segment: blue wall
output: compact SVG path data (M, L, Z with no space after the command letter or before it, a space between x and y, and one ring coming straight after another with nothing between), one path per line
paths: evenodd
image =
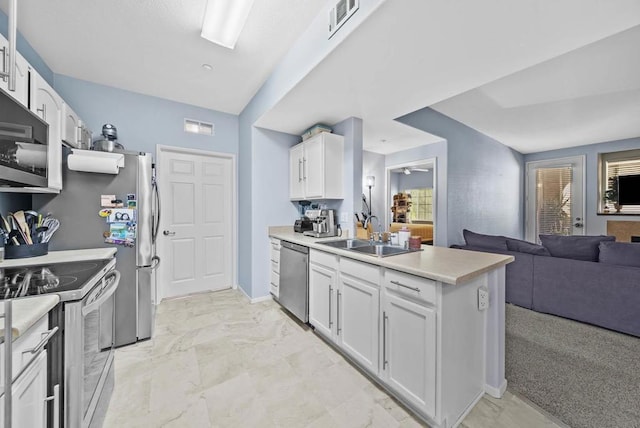
M155 154L157 144L238 154L238 116L229 114L106 86L56 74L54 87L59 94L88 125L94 131L94 140L98 138L103 124L110 123L118 128L118 140L126 149L147 152ZM215 133L214 137L184 133L184 118L209 122L215 124Z
M377 216L383 225L385 221L385 214L389 209L385 193L385 156L374 152L363 151L362 189L361 192L366 195L368 203L369 201L369 190L365 183L366 176L375 176L375 186L371 189L372 199L372 214ZM361 201L355 205L355 211L359 213L364 210L364 207L361 208Z
M640 138L635 138L594 144L564 149L534 153L525 155L523 160L526 162L555 159L574 156L584 155L586 159L585 166L586 169L585 174L586 178L585 189L586 201L585 205L586 209L585 216L585 233L588 235L595 235L606 234L606 224L607 220L623 220L636 221L640 220L640 216L635 216L597 215L598 206L599 202L598 197L598 154L603 153L635 149L640 149Z
M448 180L448 141L442 141L435 143L421 146L387 155L385 159L386 168L405 164L411 162L429 159L435 159L435 173L434 186L437 190L436 193L434 227L434 232L435 236L434 243L437 246L449 246L449 238L447 232L449 223L447 198L449 185Z
M521 238L523 234L524 213L523 208L524 165L522 154L479 132L430 108L425 108L399 118L400 122L441 137L447 140L448 185L447 198L447 215L448 219L447 232L449 245L463 242L462 229L466 228L482 233L503 235ZM438 214L436 228L441 227L440 218ZM438 193L442 189L438 181ZM436 212L440 213L439 206Z
M398 179L398 185L400 190L412 189L421 188L433 188L433 172L431 169L429 172L419 171L415 171L408 175L402 173L396 174Z
M18 51L53 88L54 74L37 52L33 49L26 39L22 35L18 30L16 45ZM0 33L7 39L8 31L8 17L4 12L0 10ZM18 1L18 10L20 6Z

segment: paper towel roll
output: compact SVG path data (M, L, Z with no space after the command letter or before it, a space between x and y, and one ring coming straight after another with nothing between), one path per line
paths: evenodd
M117 159L101 158L97 158L90 156L71 154L68 157L68 168L72 170L87 172L110 174L118 174L119 170Z
M16 162L21 165L43 169L47 167L47 148L48 147L36 144L17 143L18 147L15 154Z

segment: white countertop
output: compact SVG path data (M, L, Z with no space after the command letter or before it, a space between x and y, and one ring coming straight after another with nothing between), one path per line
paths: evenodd
M291 226L269 227L269 236L309 247L315 249L396 270L418 276L435 280L454 285L464 283L484 273L505 265L513 261L513 256L422 245L422 251L390 256L384 258L331 247L323 245L319 242L342 239L341 237L335 237L318 239L294 232Z
M54 294L48 294L39 296L21 298L12 300L12 331L14 340L22 335L42 317L47 314L50 310L58 304L59 300L59 296ZM5 320L0 318L0 336L4 335ZM4 314L4 302L0 302L0 314Z
M117 248L95 248L93 249L75 250L55 251L51 251L46 255L36 257L5 260L0 263L0 268L5 268L40 265L91 260L109 259L115 256Z

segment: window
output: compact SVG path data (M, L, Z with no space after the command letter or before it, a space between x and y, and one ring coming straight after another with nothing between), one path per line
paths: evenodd
M404 191L411 195L411 209L409 213L410 222L433 221L433 212L432 208L433 204L432 200L433 196L433 188L422 188L420 189L408 189Z
M640 214L640 205L618 205L618 198L617 177L621 176L636 175L640 175L640 150L629 150L623 151L599 154L599 192L600 197L599 212L604 213L635 214Z
M572 214L571 210L572 206L572 167L560 167L538 168L536 172L536 226L537 224L536 237L541 234L562 235L572 235Z

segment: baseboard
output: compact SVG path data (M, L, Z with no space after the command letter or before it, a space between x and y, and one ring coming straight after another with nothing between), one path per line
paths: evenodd
M245 291L242 287L237 287L237 288L242 294L251 304L269 300L272 299L271 293L265 296L262 296L254 298L251 298Z
M487 384L485 384L485 392L491 396L495 398L502 398L502 397L505 392L507 388L507 381L505 378L499 388L496 388Z
M458 427L473 409L482 398L484 396L484 392L481 392L464 411L459 417L457 421L452 425L453 428Z

